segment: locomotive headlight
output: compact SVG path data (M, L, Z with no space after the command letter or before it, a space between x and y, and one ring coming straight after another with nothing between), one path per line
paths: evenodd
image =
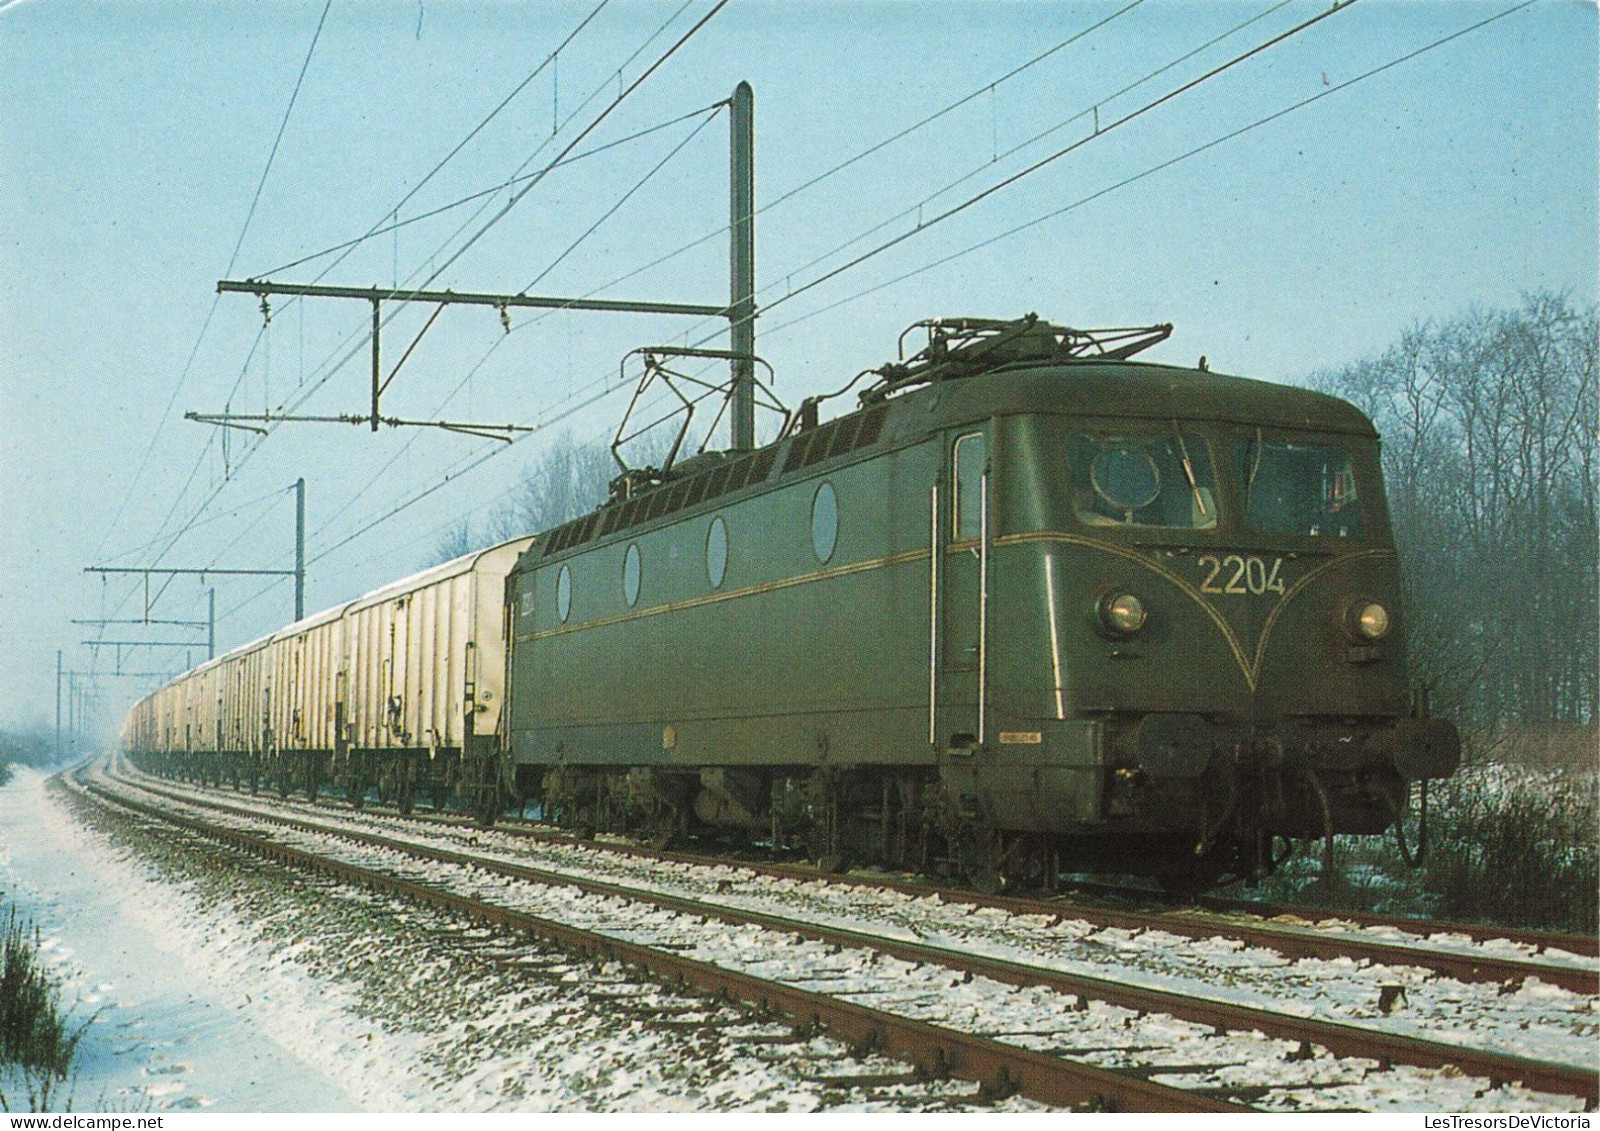
M1351 635L1359 641L1376 642L1385 638L1391 629L1392 621L1390 612L1383 604L1362 598L1354 601L1347 607L1346 626Z
M1129 636L1139 631L1146 623L1148 614L1140 599L1129 593L1112 592L1103 597L1099 604L1100 619L1107 630L1116 635Z

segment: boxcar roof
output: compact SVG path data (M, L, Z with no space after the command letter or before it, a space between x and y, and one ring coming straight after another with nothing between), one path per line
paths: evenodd
M239 646L206 661L178 675L164 687L186 680L225 663L239 658L266 645L272 641L276 634L269 634Z
M510 551L512 560L535 540L530 536L516 539L472 552L452 560L390 583L358 598L341 607L341 613L363 609L474 570L482 558L498 551Z
M354 601L347 601L341 604L313 613L280 629L268 639L286 638L306 632L313 628L339 619Z

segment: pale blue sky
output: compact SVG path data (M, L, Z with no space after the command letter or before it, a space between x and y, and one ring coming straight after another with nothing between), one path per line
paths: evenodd
M580 151L714 104L745 78L756 88L758 206L976 91L968 104L758 218L759 352L777 367L779 395L792 405L892 356L901 329L924 316L1039 314L1074 325L1176 322L1177 333L1151 357L1284 381L1380 350L1411 324L1548 288L1596 301L1596 7L1545 0L1341 91L1338 85L1515 5L1510 1L1364 0L839 277L785 298L849 255L812 261L970 173L969 181L924 206L924 219L1075 140L1150 100L1328 7L1318 3L1116 3L768 3L735 0L623 103ZM517 313L506 336L492 310L447 311L396 380L384 408L404 415L452 418L551 425L343 546L356 529L493 449L486 442L442 434L286 425L257 447L235 438L227 483L214 430L181 419L190 410L257 412L327 378L300 412L362 412L368 376L362 303L278 301L267 335L252 297L215 295L218 278L257 275L362 234L379 222L592 11L592 3L333 2L264 184L262 176L324 4L23 1L0 9L0 724L52 715L55 649L81 670L92 662L73 617L139 616L141 599L80 572L89 563L285 568L292 554L292 481L308 478L312 610L419 568L442 526L492 505L551 436L610 437L625 396L575 411L632 347L710 331L681 319ZM551 175L431 284L459 289L605 295L715 303L727 296L724 236L620 283L614 281L727 222L726 118L719 116L692 138L694 118ZM714 5L614 1L399 213L402 221L546 163L618 91ZM425 277L489 219L467 207L366 242L323 281L365 286ZM275 629L292 611L289 585L218 583L219 648ZM1324 90L1322 100L940 266L900 277L1071 205ZM540 278L562 251L682 141L685 147L580 248ZM152 615L204 619L201 586L176 580ZM1125 95L1119 89L1254 16L1258 21ZM429 312L400 315L386 334L387 370ZM1007 82L996 81L1043 51L1116 16ZM331 263L327 256L276 276L306 282ZM107 683L112 722L134 684ZM174 660L147 650L124 661L142 671ZM1060 130L1008 157L1008 150L1065 121ZM854 251L907 230L900 219ZM175 545L168 536L215 497Z

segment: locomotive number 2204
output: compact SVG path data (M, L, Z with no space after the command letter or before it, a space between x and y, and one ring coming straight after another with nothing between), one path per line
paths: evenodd
M1231 554L1226 556L1204 555L1198 559L1199 566L1208 571L1201 585L1201 592L1211 594L1246 595L1285 594L1285 585L1281 575L1282 557L1273 557L1269 562L1262 557Z

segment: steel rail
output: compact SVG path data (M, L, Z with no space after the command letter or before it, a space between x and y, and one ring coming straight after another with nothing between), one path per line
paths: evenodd
M1363 1057L1433 1069L1451 1066L1467 1074L1520 1083L1531 1089L1582 1098L1590 1105L1600 1104L1600 1076L1590 1069L1481 1050L1168 991L1075 974L837 927L821 926L770 914L746 910L403 841L377 833L329 827L286 815L266 814L217 801L200 801L137 784L157 796L302 831L333 836L435 862L479 869L505 877L548 885L572 887L596 895L649 903L666 909L737 925L753 925L835 945L875 950L905 961L939 965L1019 986L1045 986L1054 991L1130 1009L1167 1014L1186 1021L1234 1031L1256 1031L1280 1039L1312 1042L1339 1056Z
M1600 937L1502 927L1480 923L1427 919L1405 916L1390 916L1365 912L1258 901L1238 897L1200 896L1196 903L1206 910L1222 913L1241 913L1264 917L1291 916L1311 921L1331 918L1349 921L1361 926L1389 927L1420 933L1436 934L1441 933L1458 934L1478 942L1501 939L1540 950L1557 949L1588 957L1600 957Z
M583 955L626 963L666 982L691 985L708 994L742 1001L759 1009L783 1014L803 1025L818 1025L857 1049L878 1051L907 1060L925 1077L949 1076L974 1081L994 1095L1017 1094L1051 1106L1151 1112L1244 1112L1251 1108L1196 1091L1181 1089L903 1017L602 934L293 847L116 794L93 783L77 782L76 786L98 799L283 864L390 894L473 920L535 935ZM321 829L323 835L347 835L340 831ZM485 868L485 862L471 861L472 867Z

